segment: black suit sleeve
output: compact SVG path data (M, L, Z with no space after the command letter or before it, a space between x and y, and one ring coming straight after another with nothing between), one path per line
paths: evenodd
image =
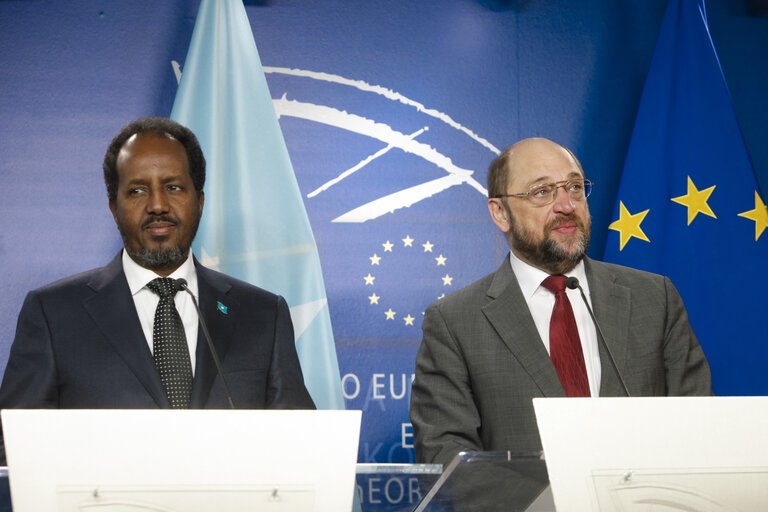
M293 327L288 306L282 297L278 297L275 322L274 342L267 384L267 409L315 409L315 405L305 386L295 344Z
M49 326L39 298L35 292L30 292L25 299L18 319L17 328L0 390L0 409L13 408L56 408L58 404L58 391L55 366ZM6 461L4 443L0 435L0 464L5 465Z
M15 338L12 345L0 392L0 409L11 408L56 408L58 403L54 357L51 341L51 335L44 311L36 294L32 291L26 298L19 316Z

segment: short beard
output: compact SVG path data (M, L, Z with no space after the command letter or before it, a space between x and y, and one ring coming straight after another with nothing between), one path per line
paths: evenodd
M589 246L591 227L591 221L586 225L575 215L560 215L544 227L544 239L537 243L532 234L519 226L515 221L510 211L505 204L506 212L510 220L511 228L507 236L510 245L528 262L552 275L564 274L574 268L586 255ZM577 243L571 252L568 251L549 237L552 230L563 221L574 221L579 229Z
M134 250L131 246L127 232L121 222L117 221L117 226L123 240L125 250L132 260L143 267L156 272L167 270L174 270L186 261L190 250L190 246L183 247L178 245L169 248L152 250L143 247L138 250ZM192 233L192 241L196 234L199 224L200 216L194 222ZM159 217L157 220L173 221L174 220L164 217Z
M142 267L155 271L173 268L178 268L187 258L188 252L177 246L171 248L153 251L147 249L143 249L137 252L130 249L126 242L125 249L131 258Z

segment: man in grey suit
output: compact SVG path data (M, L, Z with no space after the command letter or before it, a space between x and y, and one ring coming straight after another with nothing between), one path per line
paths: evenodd
M195 259L190 248L202 214L204 200L205 158L193 132L166 118L145 118L130 123L113 139L104 159L104 173L110 208L125 246L107 266L73 276L29 293L19 315L17 330L0 391L0 408L128 409L181 408L213 409L234 407L248 409L314 409L314 403L306 389L297 355L288 307L282 297L207 268ZM232 402L202 331L190 293L181 289L180 280L197 300L222 366ZM0 442L0 464L6 458ZM162 283L168 289L159 289L152 283Z
M526 139L508 148L491 164L488 175L489 211L493 221L506 237L512 252L496 272L432 304L425 312L422 343L416 361L416 374L412 389L411 412L417 461L447 464L460 451L497 451L532 452L542 450L531 400L535 397L593 396L624 396L628 393L633 396L711 395L711 378L707 360L690 326L682 300L669 278L586 258L591 223L587 200L592 186L575 156L566 148L545 138ZM577 278L592 308L619 371L614 370L578 289L565 289L566 278Z

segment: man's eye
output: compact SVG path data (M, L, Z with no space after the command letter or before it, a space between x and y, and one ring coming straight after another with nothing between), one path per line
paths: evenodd
M579 182L574 182L569 185L569 189L570 191L579 192L583 190L583 183Z
M544 197L551 193L551 187L547 186L542 186L537 188L536 188L531 191L531 195L535 197Z
M181 190L181 187L179 185L171 184L167 186L168 190L176 191Z
M128 194L131 195L136 195L142 192L142 189L138 188L133 188L128 190Z

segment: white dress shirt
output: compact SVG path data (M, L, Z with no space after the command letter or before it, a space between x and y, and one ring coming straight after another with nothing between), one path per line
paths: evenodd
M549 276L549 274L522 261L510 251L510 260L512 269L517 279L537 329L547 351L550 352L549 333L550 321L555 302L555 295L540 284ZM572 307L582 347L591 396L595 397L599 396L601 377L601 368L596 329L578 289L574 290L566 288L566 293ZM591 306L591 298L583 260L565 276L577 278Z
M155 313L159 300L159 296L146 287L149 282L160 276L151 270L142 267L132 260L124 249L122 255L123 268L136 308L145 337L151 351L153 351L153 329ZM194 375L196 359L195 354L197 342L198 326L198 317L190 296L186 291L181 290L175 294L175 304L183 323L189 351L192 370ZM188 287L195 297L199 301L197 277L191 250L185 262L168 277L176 279L182 278L186 280Z

